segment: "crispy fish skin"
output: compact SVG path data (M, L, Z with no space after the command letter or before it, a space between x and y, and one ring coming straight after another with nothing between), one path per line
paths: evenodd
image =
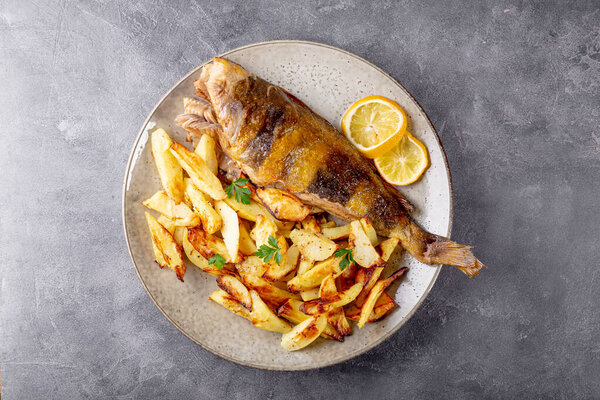
M340 133L332 125L284 90L252 74L233 62L220 58L215 58L202 69L200 78L194 84L196 91L202 93L211 103L222 129L219 133L219 142L225 153L234 160L256 185L268 187L276 187L289 191L306 203L317 206L346 221L367 217L380 235L399 238L404 248L420 261L430 264L445 264L457 267L473 278L484 265L472 255L469 246L457 244L446 238L426 232L408 215L412 207L408 201L379 177L371 163Z

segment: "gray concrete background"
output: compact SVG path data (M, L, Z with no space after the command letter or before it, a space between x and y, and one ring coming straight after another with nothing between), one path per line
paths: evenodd
M600 14L598 2L480 1L465 2L381 1L216 1L212 2L158 1L145 2L0 0L0 366L3 398L162 398L251 399L298 398L600 398L600 281L599 275L600 195ZM443 270L431 294L413 318L388 341L363 356L337 366L301 373L277 373L240 367L200 349L171 326L151 302L138 281L126 249L121 222L121 187L126 160L138 129L159 98L184 74L215 54L247 43L282 38L313 40L337 46L367 58L394 76L417 98L432 119L447 150L455 188L454 240L473 244L489 268L473 281L451 268Z

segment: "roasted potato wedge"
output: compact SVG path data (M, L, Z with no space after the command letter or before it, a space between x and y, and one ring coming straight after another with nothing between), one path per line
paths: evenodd
M305 303L301 306L300 310L309 315L313 315L330 311L338 307L342 307L354 301L362 289L362 285L357 283L348 289L339 293L331 299L327 300L319 298Z
M378 281L384 269L383 267L372 267L367 269L361 267L357 273L356 282L363 284L363 288L361 292L355 301L356 307L362 307L364 301L370 292L373 287Z
M338 225L334 222L336 221L326 221L324 222L319 224L322 234L323 232L324 234L323 229L328 228L333 228L337 226Z
M256 188L256 194L261 201L265 206L277 219L287 221L302 221L310 214L310 208L302 203L298 198L287 192L276 188Z
M299 310L303 302L295 299L288 300L277 309L277 315L281 316L294 324L298 324L304 321L310 317ZM321 336L327 339L343 342L344 340L343 336L332 326L328 323L323 331Z
M388 293L384 291L377 301L374 307L373 311L369 317L368 322L374 322L380 319L396 306L396 305L393 299Z
M250 201L250 204L243 204L236 201L234 197L224 199L225 202L237 212L240 217L244 219L250 221L255 222L260 214L270 219L278 228L282 228L288 226L281 221L276 220L264 206L260 204L253 200Z
M262 259L255 256L250 256L245 258L242 262L236 265L236 269L242 277L246 275L252 275L260 277L265 273L267 268Z
M152 246L155 260L161 269L168 265L164 256L161 248L156 244L159 240L154 238L154 233L152 229L159 231L161 231L161 229L155 225L152 221L148 222L148 217L149 219L150 214L146 213L146 217L147 221L152 237ZM166 230L163 226L162 228Z
M211 172L216 176L218 173L218 162L215 149L216 145L215 141L209 134L204 134L200 139L195 149L195 153L199 155L203 160Z
M346 336L351 333L351 328L346 317L344 313L344 309L342 307L338 307L327 313L327 319L328 323L336 329L341 335Z
M335 282L334 274L332 273L324 278L319 289L319 293L318 297L326 300L330 300L334 298L338 293L338 291Z
M289 239L291 232L294 227L294 225L287 225L293 223L289 222L277 221L278 231L279 235L286 238L287 239Z
M201 190L216 200L222 200L228 197L227 196L221 183L217 177L210 169L201 157L197 154L189 150L185 147L175 142L171 146L171 152L178 161L182 168L186 171L197 188Z
M171 235L174 235L176 227L174 220L171 219L163 215L160 215L157 220L164 228L168 230Z
M151 145L152 153L162 185L169 197L177 204L182 203L184 196L183 171L176 158L170 153L170 147L173 143L168 134L162 129L157 129L151 133Z
M375 268L365 268L358 266L357 271L355 275L355 283L359 283L363 285L363 287L368 283L375 270Z
M183 237L182 246L187 257L192 263L201 269L205 272L211 275L218 277L226 273L226 270L220 270L214 266L209 264L206 258L195 249L188 239L188 231L186 230Z
M217 285L243 306L250 311L252 310L252 298L249 291L246 287L237 277L230 275L222 275L217 278Z
M320 287L315 287L317 288L308 289L300 292L300 295L303 301L310 301L319 298Z
M197 215L184 203L175 204L175 201L168 197L165 191L157 191L152 197L142 202L143 205L160 213L170 219L172 219L175 226L194 226L198 225L200 221Z
M172 234L174 239L179 246L183 246L183 238L187 231L186 227L177 226L174 230L173 234Z
M227 262L232 263L237 263L241 261L241 256L238 252L234 258L230 257L227 247L222 239L207 233L200 228L196 227L188 229L188 240L192 245L201 255L207 259L209 259L217 254L227 259Z
M299 250L296 255L296 251L295 249L288 259L289 244L284 237L278 236L277 239L277 244L280 250L282 256L282 260L280 264L277 264L274 258L265 264L267 265L267 272L263 276L266 278L273 280L278 280L282 278L290 272L296 268L297 260L299 254ZM276 267L271 265L273 264L277 265ZM296 246L293 247L297 248Z
M239 222L239 249L241 253L247 256L253 255L257 249L256 245L254 241L251 237L245 222L240 219Z
M361 309L359 308L354 304L351 305L344 309L344 313L345 313L347 319L354 321L358 321L360 317L360 313Z
M247 287L256 291L264 301L273 306L278 307L290 299L299 299L298 295L279 288L270 283L268 280L259 276L245 273L238 269L242 281Z
M379 246L381 250L381 258L386 262L388 261L394 252L397 247L399 243L399 239L397 238L390 238L383 241L379 244Z
M307 346L319 337L327 325L327 318L323 315L317 315L311 317L297 325L288 333L283 335L281 343L282 347L289 351L294 351L299 350Z
M209 234L213 234L221 229L223 223L220 215L213 207L211 203L205 194L195 186L191 179L187 178L184 180L185 184L185 192L186 196L192 204L195 211L199 217L204 230Z
M279 238L278 241L279 246L282 251L283 261L279 264L273 261L266 263L267 269L263 276L268 279L274 281L280 280L291 272L295 270L297 266L299 255L299 251L296 245L293 245L284 251L280 242L281 240L287 247L287 244L283 238Z
M322 261L332 256L338 246L330 239L320 233L313 233L305 230L295 229L290 234L290 238L298 247L304 258L305 258L317 261Z
M354 262L345 269L339 277L340 290L346 290L357 282L355 280L358 267Z
M183 282L183 277L186 271L186 267L184 263L181 248L175 241L173 237L166 228L165 228L150 214L146 212L145 214L147 222L152 238L153 249L157 263L163 268L165 266L175 271L177 278Z
M316 233L321 233L320 225L318 223L315 217L311 215L303 220L302 220L300 224L302 228L302 230L313 233L318 234Z
M297 274L300 275L306 272L311 269L314 265L314 260L304 258L302 255L298 266Z
M254 227L250 233L250 237L255 241L257 247L268 244L268 240L269 236L277 238L277 227L272 219L265 215L258 215L256 218L256 223Z
M251 321L256 327L270 331L286 333L291 331L291 326L283 320L277 317L254 290L249 290L252 298L252 310L250 314Z
M218 289L209 296L209 299L221 305L229 310L235 314L251 321L250 312L245 308L226 292L222 289Z
M351 229L350 223L346 225L344 225L333 227L328 227L322 228L322 233L327 237L332 240L337 240L345 238L349 236Z
M296 276L287 283L288 289L293 292L298 292L314 288L319 286L325 277L332 273L337 277L342 272L339 264L342 259L339 258L332 257L328 259L317 263L311 269L304 273Z
M280 232L288 232L292 230L295 226L298 223L296 223L292 221L281 221L273 217L276 224L277 225Z
M390 286L395 280L403 276L407 272L408 268L404 267L394 273L389 277L385 279L381 280L374 285L361 308L360 318L357 324L358 328L362 328L369 318L372 312L377 301L386 288Z
M319 214L324 212L324 210L316 206L310 205L309 204L310 214Z
M381 258L371 243L369 238L365 232L359 220L356 220L350 223L351 227L351 233L349 237L349 242L351 247L354 247L353 257L357 264L366 268L371 267L384 266L385 262Z
M225 202L237 212L240 217L249 221L255 222L259 214L260 215L270 215L268 211L265 207L252 200L251 199L250 204L244 204L237 201L234 197L224 199Z
M289 299L276 310L277 315L283 317L287 319L295 325L309 318L308 314L301 313L300 308L303 303L302 301L295 299Z
M235 260L238 255L240 239L239 224L237 213L223 201L216 201L215 206L216 210L222 218L223 222L221 230L222 237L229 254L229 259Z
M267 268L264 277L271 280L278 280L282 278L295 268L299 252L295 246L292 252L288 255L289 250L287 242L284 238L277 235L277 228L274 221L263 215L258 215L255 226L250 233L251 238L255 240L257 249L264 245L268 245L268 241L269 237L275 237L282 257L280 265L273 259L265 263Z
M372 312L368 318L368 322L374 322L380 319L386 315L389 311L395 307L395 302L388 293L384 291L377 301L374 307ZM345 310L345 314L348 319L355 321L359 321L361 309L355 305L353 305Z
M372 246L376 246L379 244L379 240L376 231L368 218L363 218L359 220L359 221Z

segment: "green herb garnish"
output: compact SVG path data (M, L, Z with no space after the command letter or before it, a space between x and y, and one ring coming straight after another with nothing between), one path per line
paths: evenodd
M214 265L217 269L222 270L226 262L225 258L218 254L213 255L208 261L209 265Z
M342 271L346 269L350 264L351 263L355 263L355 261L353 257L353 250L351 247L350 249L338 248L334 254L334 256L338 258L342 258L342 259L339 264Z
M277 242L275 238L270 235L268 239L268 245L264 244L259 247L255 254L258 257L264 260L264 262L268 262L274 257L275 262L280 265L282 258L281 252Z
M225 190L226 193L229 198L235 196L235 200L240 203L250 205L250 199L249 195L251 194L251 190L245 186L250 180L246 178L238 178L231 183Z

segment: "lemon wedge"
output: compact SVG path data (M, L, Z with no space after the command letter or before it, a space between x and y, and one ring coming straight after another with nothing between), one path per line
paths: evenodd
M405 112L398 104L391 100L381 96L369 96L354 102L346 112L342 119L341 126L343 132L353 145L369 158L375 158L383 155L395 146L400 140L406 130L407 124L407 118Z
M417 139L408 132L405 132L398 143L389 151L383 155L374 159L375 166L384 180L394 185L401 186L405 186L417 181L427 169L429 165L429 161L427 148Z

